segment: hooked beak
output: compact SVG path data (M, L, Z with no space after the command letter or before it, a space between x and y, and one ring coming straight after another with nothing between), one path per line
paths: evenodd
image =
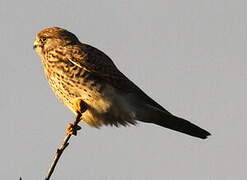
M35 41L34 40L33 48L40 56L42 53L43 45L39 39L37 37Z
M37 41L36 39L33 45L33 48L34 50L38 47L40 46L38 42Z
M33 45L33 46L34 51L37 47L37 45Z

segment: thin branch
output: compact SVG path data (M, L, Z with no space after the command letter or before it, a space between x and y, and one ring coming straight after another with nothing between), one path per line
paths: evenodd
M54 171L59 159L60 159L61 156L63 152L69 144L69 140L72 135L73 134L67 134L59 148L57 150L53 161L48 171L48 174L46 178L45 179L45 180L49 180L51 176ZM75 121L74 121L72 125L74 128L78 126L78 124L80 121L82 114L81 112L77 112L77 116Z

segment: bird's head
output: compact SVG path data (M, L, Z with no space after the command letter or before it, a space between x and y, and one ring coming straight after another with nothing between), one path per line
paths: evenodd
M44 53L50 50L59 46L63 46L75 44L79 42L78 38L72 33L64 29L57 27L52 27L44 29L37 34L34 42L33 49L40 55L44 55Z

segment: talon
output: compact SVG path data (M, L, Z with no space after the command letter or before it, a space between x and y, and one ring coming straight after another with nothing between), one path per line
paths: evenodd
M81 129L82 128L78 125L75 126L71 123L69 123L66 129L66 134L69 135L75 135L76 136L77 135L77 131Z

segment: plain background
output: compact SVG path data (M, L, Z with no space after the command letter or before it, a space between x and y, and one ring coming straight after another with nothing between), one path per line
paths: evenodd
M89 179L98 180L220 180L247 179L246 165L247 159L246 123L247 61L247 40L246 1L216 0L199 1L195 0L180 0L146 1L142 0L76 1L59 0L24 1L0 0L0 44L1 50L0 57L1 61L0 70L0 114L1 122L0 179L17 179L22 176L23 180L34 179L43 179L51 162L53 154L63 138L66 125L75 119L73 114L58 101L49 88L43 73L39 58L32 49L32 45L37 32L44 28L52 26L58 26L68 29L77 35L82 42L88 43L100 49L110 56L122 72L124 73L154 99L173 113L188 119L206 129L213 134L207 141L194 138L150 124L141 124L136 127L122 128L103 127L99 130L84 125L78 136L72 138L71 143L59 162L52 179L67 180Z

